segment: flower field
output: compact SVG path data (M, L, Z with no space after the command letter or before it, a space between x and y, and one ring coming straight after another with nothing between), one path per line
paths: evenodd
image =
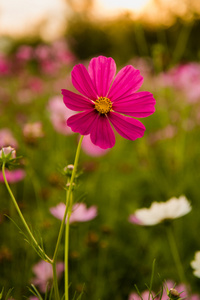
M104 75L106 88L96 84L96 89L104 94L93 102L88 99L95 94L86 86L88 74L83 66L89 68L91 79L100 73L92 72L101 60L105 60L100 67L101 71L106 60L91 58L80 60L70 50L64 39L50 44L20 45L10 54L0 53L0 150L2 165L6 155L11 155L6 162L5 176L28 227L47 258L43 260L27 231L6 187L4 173L0 174L0 299L50 299L59 300L55 293L54 276L57 271L58 293L61 300L66 290L66 265L68 266L69 299L96 300L173 299L200 299L200 238L199 234L200 222L200 144L199 140L200 128L200 62L180 62L165 70L157 71L156 60L150 58L134 57L124 64L117 64L117 72L128 66L135 71L123 82L123 76L109 89L115 75ZM54 256L61 224L65 227L69 226L69 249L66 263L66 237L64 233L60 239L53 272L51 262ZM129 98L131 110L124 100L132 77L137 88L131 93L139 93L139 100L135 95L136 111L132 110L133 104ZM92 104L95 108L95 116L88 116L83 120L78 119L78 111L91 109ZM66 221L66 191L69 197L73 194L73 202ZM77 147L82 142L77 169L73 171ZM116 115L130 115L132 128L122 118ZM9 164L9 159L15 159L15 150L18 158L15 165ZM71 100L77 92L85 96L76 96L75 100ZM133 126L138 128L137 134L133 135ZM178 296L170 294L174 292L171 287L178 291ZM79 75L75 74L75 68L80 70ZM96 116L102 120L97 125ZM87 104L83 103L83 97L87 98ZM120 86L116 96L116 85ZM114 93L116 97L110 102ZM108 63L113 64L111 58Z

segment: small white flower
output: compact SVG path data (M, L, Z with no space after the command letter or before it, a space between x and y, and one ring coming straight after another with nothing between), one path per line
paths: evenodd
M197 277L199 277L200 279L200 251L197 251L195 254L194 260L191 262L191 266L194 270L193 274Z
M131 223L135 223L139 225L146 225L148 226L155 225L167 219L173 219L178 218L185 215L190 212L192 208L191 207L190 203L185 196L181 196L178 198L174 197L165 202L153 202L150 208L144 208L136 210L134 214L129 216L129 220Z

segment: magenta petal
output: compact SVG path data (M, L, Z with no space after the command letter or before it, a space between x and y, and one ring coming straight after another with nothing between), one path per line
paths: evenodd
M103 97L107 96L109 89L115 75L116 71L116 66L115 62L112 58L108 58L103 56L100 56L96 58L93 58L90 62L88 69L88 71L96 89L99 97L101 96Z
M138 92L140 93L135 93L129 96L128 96L121 100L114 102L112 107L114 111L125 114L130 116L139 117L146 117L154 113L155 111L155 107L154 107L156 102L151 93L147 92Z
M93 102L82 96L65 89L62 89L63 100L65 105L70 109L76 111L81 111L85 110L92 109L94 106Z
M70 128L71 126L72 131L77 132L78 132L82 135L86 135L90 133L92 129L93 125L94 122L98 115L94 110L88 111L87 109L87 111L73 115L67 120L67 124Z
M115 136L112 128L106 116L104 115L98 115L98 118L96 118L94 123L93 126L90 137L92 142L96 145L103 149L111 148L114 146L115 142Z
M118 133L123 137L130 140L134 140L143 136L144 135L145 127L141 122L135 119L118 114L119 113L110 112L108 116L112 124Z
M120 98L124 97L131 94L136 91L141 87L143 81L143 77L140 75L140 71L136 69L133 66L129 65L120 70L117 75L114 81L108 94L108 98L112 101L120 100Z
M73 69L71 73L72 78L72 82L74 86L79 92L85 96L90 99L95 100L99 97L97 97L97 92L85 66L81 64L77 64Z

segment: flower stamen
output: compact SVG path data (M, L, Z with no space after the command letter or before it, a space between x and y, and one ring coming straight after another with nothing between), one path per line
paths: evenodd
M112 108L112 103L109 98L103 97L99 97L95 102L95 108L99 113L103 114L107 114Z

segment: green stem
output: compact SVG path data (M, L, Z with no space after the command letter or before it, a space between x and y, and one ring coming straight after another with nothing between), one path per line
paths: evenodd
M31 240L35 248L38 252L44 259L46 261L52 264L52 260L48 257L42 248L41 248L36 240L33 235L22 214L20 209L14 196L7 181L5 174L5 163L3 163L2 168L2 172L6 187L11 197L13 203L18 213L21 220L24 225Z
M72 210L73 200L73 195L71 192L70 203L68 213L66 226L65 233L65 265L65 300L67 300L69 299L68 292L69 283L68 280L68 271L69 273L68 261L69 243L69 222Z
M63 234L65 226L65 222L67 214L69 209L71 192L72 192L73 184L75 177L77 169L79 157L80 155L81 146L83 138L83 136L81 136L77 149L74 162L74 166L71 177L69 188L66 194L66 207L64 215L60 228L56 245L53 257L53 264L55 264L57 259L58 251ZM68 285L65 293L66 294L68 295ZM65 251L68 251L68 246L67 244L67 250ZM68 272L68 270L65 270L65 272Z
M167 226L167 234L171 251L176 267L180 280L182 283L186 283L187 282L184 271L179 254L176 243L173 232L171 226Z
M53 262L52 266L53 272L53 276L54 292L55 298L56 300L60 300L60 297L58 287L57 275L56 268L56 262L57 261Z
M74 164L74 169L73 169L71 178L70 183L69 190L67 191L66 202L66 207L64 216L61 224L57 241L53 257L53 261L55 261L57 257L59 247L63 233L64 229L65 222L68 210L69 204L69 199L72 189L73 183L75 176L76 171L78 163L79 155L80 155L81 145L83 138L83 136L81 136L77 149Z

